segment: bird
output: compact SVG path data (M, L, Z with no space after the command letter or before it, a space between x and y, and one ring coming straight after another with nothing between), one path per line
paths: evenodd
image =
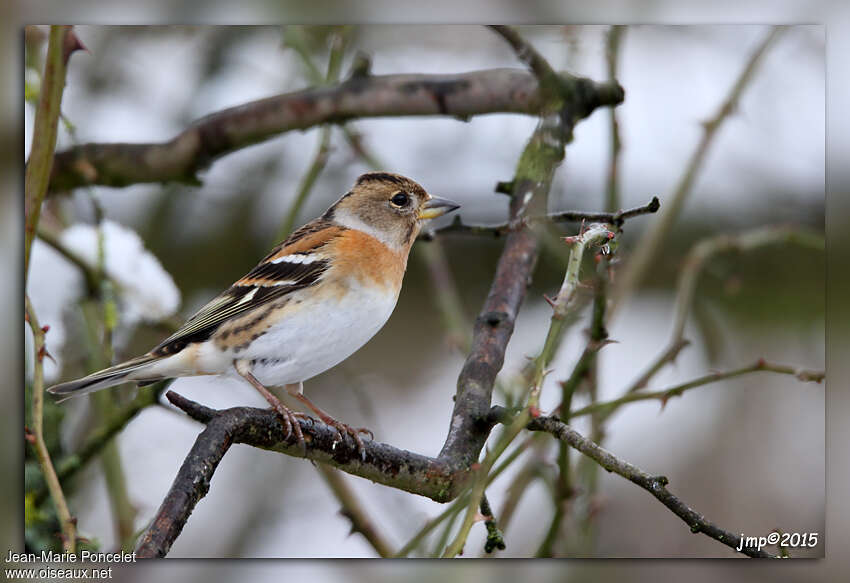
M221 375L244 379L253 386L279 415L287 440L293 431L301 449L307 451L298 418L313 419L284 405L269 387L284 387L287 393L304 404L337 433L334 446L347 434L353 438L362 456L365 450L360 433L372 435L367 428L354 428L333 418L304 395L303 382L341 363L372 338L386 324L398 300L409 253L424 223L461 207L456 202L433 196L415 181L391 172L368 172L358 177L351 189L319 216L291 233L243 277L198 310L182 326L147 353L76 380L57 384L46 390L61 400L132 381L141 386L172 378L203 375Z

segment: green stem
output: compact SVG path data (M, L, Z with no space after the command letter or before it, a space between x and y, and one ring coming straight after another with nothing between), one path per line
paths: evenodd
M43 359L47 353L45 343L45 331L40 325L33 307L28 296L25 296L26 312L26 318L30 326L33 337L34 359L34 366L32 392L32 421L33 425L32 442L44 477L59 518L62 530L62 541L65 552L75 553L76 545L76 533L75 522L71 515L63 492L43 436L43 414L44 392Z
M680 396L686 391L723 380L755 372L771 372L780 374L791 375L804 382L812 382L821 383L826 374L822 371L801 369L786 365L773 364L760 360L753 364L729 371L712 373L684 383L662 390L650 392L633 392L613 400L591 404L571 412L570 419L580 416L596 413L604 413L608 416L621 406L628 403L646 400L659 399L664 405L668 399L675 396Z
M65 46L67 35L71 34L71 26L51 26L48 44L47 55L38 104L35 114L31 149L25 172L25 224L24 271L25 283L28 272L31 249L37 230L42 204L47 191L54 158L62 96L65 84L66 68Z

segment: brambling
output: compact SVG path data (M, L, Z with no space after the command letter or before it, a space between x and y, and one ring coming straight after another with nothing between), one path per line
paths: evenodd
M371 433L365 429L354 429L323 412L303 394L303 382L335 366L359 349L383 327L396 305L410 250L424 222L459 208L454 202L429 195L418 183L397 174L372 171L359 177L353 187L323 214L292 233L247 274L189 318L184 325L148 353L80 379L52 386L47 392L60 396L76 396L133 380L141 386L169 378L200 375L239 375L257 389L281 417L287 437L294 430L300 447L306 447L297 417L310 418L287 407L269 390L269 386L284 386L289 394L307 405L323 422L337 429L340 440L345 433L353 437L362 455L364 446L358 433Z

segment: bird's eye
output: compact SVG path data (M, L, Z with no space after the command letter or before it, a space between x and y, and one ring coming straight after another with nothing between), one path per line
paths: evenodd
M389 200L395 206L399 207L403 207L409 204L410 200L409 195L404 192L398 192Z

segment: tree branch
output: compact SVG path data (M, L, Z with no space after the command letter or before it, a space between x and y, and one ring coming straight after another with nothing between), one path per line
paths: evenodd
M608 112L610 129L610 141L611 147L609 165L606 180L606 203L605 208L610 211L620 207L619 169L620 165L621 141L616 108L610 108ZM606 47L606 60L608 72L608 78L610 82L616 82L618 75L618 60L622 37L626 29L625 25L613 25L608 32Z
M613 472L631 481L650 493L688 525L693 533L702 533L736 550L741 544L740 537L719 527L691 508L667 489L668 479L663 476L654 476L623 460L583 436L555 417L539 417L531 421L526 428L532 431L543 431L549 433L595 461L609 472ZM740 552L750 557L765 558L776 558L767 552L744 546Z
M56 155L50 185L50 192L64 191L90 183L118 187L138 183L176 181L197 183L197 172L220 156L293 130L300 130L327 123L339 123L356 118L445 115L464 119L489 112L537 114L543 105L536 77L523 71L510 69L494 69L454 75L392 75L380 76L356 75L336 85L316 87L263 99L220 111L200 119L169 141L157 143L90 143L77 146ZM616 84L600 83L560 72L564 85L574 88L570 104L583 118L601 105L616 105L623 100L623 90Z
M428 240L439 234L463 233L481 235L503 236L522 228L543 223L574 222L596 222L608 224L619 227L627 220L642 215L656 213L661 207L658 197L653 197L651 201L645 205L615 212L592 212L572 210L543 215L536 215L523 218L511 222L494 225L475 225L463 223L461 217L457 216L452 222L438 229L426 232L420 235L421 239Z
M770 363L760 359L753 364L728 371L711 373L690 381L666 389L650 392L631 392L613 400L593 403L569 413L569 419L580 416L595 413L603 413L606 418L622 405L632 402L656 399L660 401L663 407L670 398L681 395L688 390L723 380L755 372L771 372L781 374L791 375L803 382L810 382L821 383L825 376L825 372L821 371L802 369L784 365Z
M606 470L617 474L636 484L650 493L688 525L693 533L702 533L736 550L740 547L743 554L756 558L778 558L768 553L751 547L742 546L740 537L719 527L691 508L666 488L670 481L664 476L654 476L613 454L579 433L555 416L531 419L526 427L529 431L546 432L564 442L597 463ZM493 406L489 417L494 422L511 424L516 417L516 413L500 406Z
M795 244L815 250L825 251L825 240L823 235L804 229L787 226L768 226L753 229L736 234L723 234L703 239L693 246L686 257L677 281L677 292L672 333L667 345L655 358L645 372L640 375L626 390L626 394L640 390L667 364L673 362L681 351L690 343L684 336L684 330L687 318L692 306L698 280L706 263L717 254L731 251L746 252L773 244Z

